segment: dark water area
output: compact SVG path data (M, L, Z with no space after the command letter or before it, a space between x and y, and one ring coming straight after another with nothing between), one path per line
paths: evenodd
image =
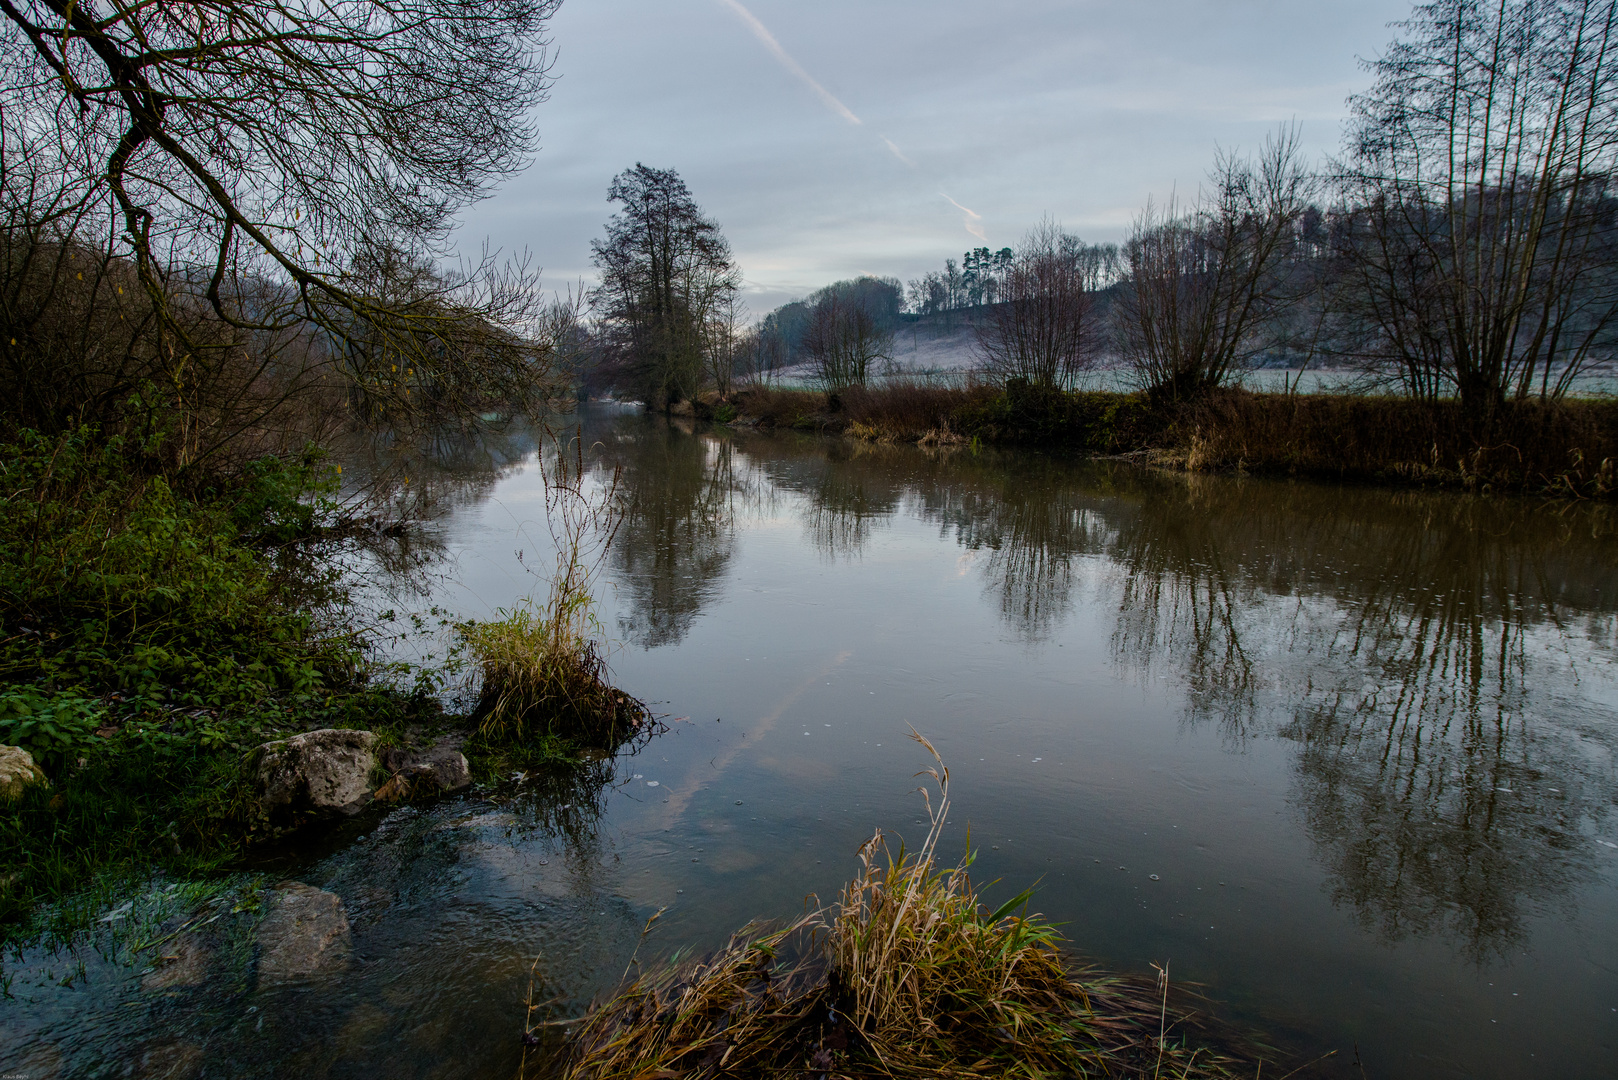
M566 780L520 778L461 799L354 820L319 845L276 854L255 870L312 884L341 897L352 927L352 959L343 972L274 986L255 975L250 910L231 915L213 982L194 988L142 990L143 960L125 946L6 958L0 1072L71 1076L508 1077L515 1071L527 995L549 1016L575 1015L623 974L648 916L667 907L640 956L714 947L749 919L797 915L810 893L831 901L875 826L921 839L915 772L928 763L905 725L930 737L952 770L954 806L945 852L979 851L975 874L1005 897L1038 883L1034 907L1061 924L1075 952L1113 971L1199 982L1222 1021L1270 1036L1301 1061L1335 1050L1323 1073L1350 1078L1618 1076L1618 519L1608 507L1182 475L1030 454L854 445L840 440L685 427L632 412L598 411L581 419L596 484L616 469L626 516L598 590L617 683L666 713L666 733ZM542 591L550 535L532 436L517 431L503 441L446 445L396 466L389 482L431 516L383 560L355 568L388 603L476 618ZM155 890L123 917L156 925L194 900Z

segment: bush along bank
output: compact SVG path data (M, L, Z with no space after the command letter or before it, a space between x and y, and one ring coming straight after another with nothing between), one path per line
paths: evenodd
M132 882L157 873L180 879L206 878L239 859L247 847L319 817L347 815L380 800L415 798L466 785L474 774L489 775L502 739L471 740L472 718L445 715L437 693L447 672L405 670L373 660L332 555L334 473L314 453L296 461L262 458L224 478L180 484L143 468L151 450L81 430L52 438L22 431L0 449L0 748L0 818L0 939L39 933L70 934ZM565 761L578 754L579 739L563 737L528 755L536 761Z
M1187 402L1156 402L1143 393L1058 390L1011 379L1002 386L942 387L905 382L832 394L759 388L736 393L730 401L744 424L844 433L863 440L944 445L973 442L1135 458L1150 465L1194 471L1227 471L1336 481L1611 500L1618 497L1618 400L1507 401L1484 419L1466 414L1458 402L1370 396L1261 394L1238 389L1213 390ZM697 409L711 418L715 404Z

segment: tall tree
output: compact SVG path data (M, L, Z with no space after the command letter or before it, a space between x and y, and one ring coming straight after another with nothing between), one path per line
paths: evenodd
M607 223L605 238L592 243L594 262L603 275L591 298L607 343L635 389L650 402L664 405L693 397L702 385L715 338L710 323L733 301L740 286L740 273L717 223L703 215L683 181L674 170L658 170L639 164L614 178L607 197L622 208Z
M1385 54L1369 64L1376 83L1353 101L1346 160L1339 175L1348 209L1341 234L1344 271L1337 300L1350 328L1365 331L1348 350L1400 379L1411 393L1430 398L1454 394L1475 414L1487 414L1506 399L1561 395L1591 357L1611 355L1618 295L1618 204L1613 187L1618 160L1618 3L1610 0L1439 0L1419 5Z

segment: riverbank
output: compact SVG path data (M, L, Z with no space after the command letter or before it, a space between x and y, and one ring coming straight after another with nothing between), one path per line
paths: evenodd
M1265 394L1236 389L1217 392L1190 403L1153 404L1144 394L1097 391L1064 392L1012 381L1004 389L988 385L947 387L905 382L835 394L755 388L736 393L728 403L698 402L697 415L720 421L837 432L867 441L944 445L977 442L1108 456L1127 456L1155 466L1198 472L1237 472L1342 482L1610 500L1618 496L1618 402L1606 400L1511 403L1485 425L1468 418L1455 402L1430 403L1395 397Z
M132 885L151 878L202 882L239 863L249 850L315 820L344 817L373 802L417 800L519 767L532 771L573 762L590 733L540 723L515 734L491 726L479 711L446 712L441 693L461 673L452 665L413 667L380 659L372 648L377 632L355 608L343 567L387 529L365 526L342 513L333 500L339 469L313 451L296 460L263 457L225 475L180 480L150 467L148 458L122 440L80 430L51 438L23 431L0 451L0 739L9 769L0 801L0 937L71 937ZM612 704L611 745L644 727L644 707L600 683ZM569 687L605 680L602 665L593 661Z

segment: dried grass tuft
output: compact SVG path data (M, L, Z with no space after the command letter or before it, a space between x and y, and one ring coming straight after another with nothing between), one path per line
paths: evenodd
M970 861L940 868L935 853L948 811L949 774L930 743L912 730L912 737L933 755L936 798L925 788L931 828L917 851L893 850L880 830L860 851L860 871L830 911L816 910L785 929L747 928L704 963L669 966L637 979L584 1017L565 1046L560 1072L568 1080L673 1080L690 1077L797 1077L984 1078L1072 1076L1209 1078L1235 1075L1232 1059L1188 1044L1186 1016L1170 1017L1166 973L1154 984L1132 983L1073 968L1061 952L1055 927L1026 911L1031 893L1023 893L990 911L967 874Z

